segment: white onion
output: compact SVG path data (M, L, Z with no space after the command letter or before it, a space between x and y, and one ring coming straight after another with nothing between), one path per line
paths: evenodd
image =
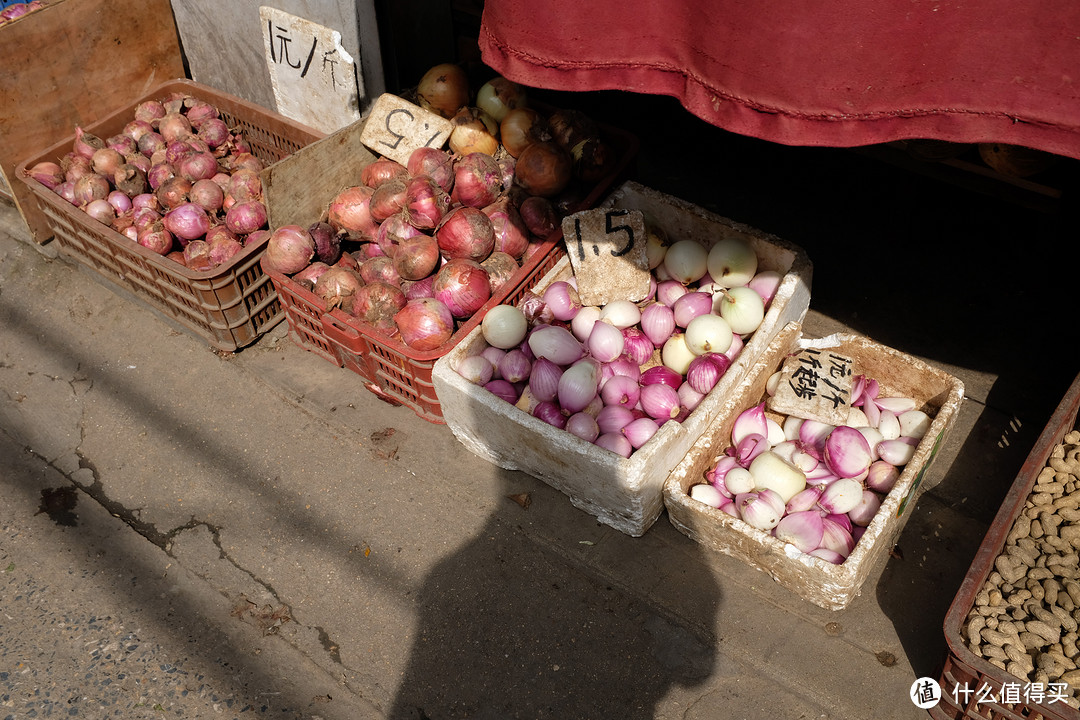
M641 318L641 312L637 305L627 300L613 300L606 305L601 311L599 319L608 321L615 327L621 330L638 324Z
M718 315L706 314L694 318L686 327L685 340L687 346L696 356L708 352L724 353L732 343L732 328L726 320Z
M707 270L715 282L725 287L731 288L747 285L756 273L758 263L756 254L750 244L741 238L729 237L719 241L709 251L707 257Z
M766 451L757 456L751 463L749 471L753 475L757 489L770 489L776 492L785 504L796 494L806 488L806 476L802 471L787 462L773 451Z
M661 360L665 366L681 375L685 375L691 363L696 356L688 347L683 333L674 333L664 344L661 350Z
M705 275L707 268L708 252L699 242L692 240L680 240L669 246L663 262L664 267L672 278L686 285L695 282Z
M484 317L481 324L482 334L489 345L505 350L518 346L523 341L528 330L528 323L522 311L516 307L509 305L499 305L490 309Z
M760 295L749 287L735 287L721 293L718 303L719 314L729 323L733 332L742 335L754 332L760 325L764 317L764 304Z
M929 429L932 421L928 414L920 410L910 410L899 415L899 419L901 430L901 435L918 439L921 439Z

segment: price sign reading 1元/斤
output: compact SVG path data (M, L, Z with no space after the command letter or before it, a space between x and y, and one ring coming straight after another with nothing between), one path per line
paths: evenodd
M636 302L647 297L650 286L650 271L646 254L646 234L643 214L637 210L614 208L599 208L582 211L565 217L562 221L564 240L577 283L579 296L582 304L600 306L617 299Z
M808 348L785 360L775 394L768 401L767 406L772 411L834 425L846 425L851 403L851 393L853 385L853 359L828 350Z
M387 157L405 165L413 151L421 147L441 148L449 138L452 128L450 121L390 93L385 93L378 98L372 107L361 135L361 142L375 153Z

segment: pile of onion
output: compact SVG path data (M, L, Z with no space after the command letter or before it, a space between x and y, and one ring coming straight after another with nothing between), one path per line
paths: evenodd
M102 139L78 127L72 149L57 162L45 161L27 169L27 174L97 220L146 248L194 271L209 271L235 258L244 248L260 241L268 226L259 173L263 166L239 131L231 131L213 104L179 92L137 104L132 118L118 134Z
M627 458L647 443L665 422L683 422L720 381L760 323L780 284L779 272L758 269L757 254L747 242L724 238L708 250L694 240L650 243L650 263L653 271L650 295L641 301L615 300L601 307L581 305L574 278L551 282L540 294L528 292L517 307L493 308L481 324L486 346L479 354L463 359L455 369L462 376L547 423ZM661 235L650 226L650 236L655 239Z
M856 377L852 393L853 401L846 424L837 426L794 416L769 417L764 402L741 413L733 425L730 446L705 475L704 481L688 488L691 497L741 520L751 527L769 534L805 553L833 564L843 564L878 512L884 497L891 491L933 421L910 397L881 397L878 381L861 375ZM766 388L772 394L780 376L775 373Z

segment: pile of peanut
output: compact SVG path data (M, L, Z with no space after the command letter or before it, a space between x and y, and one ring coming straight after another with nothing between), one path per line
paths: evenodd
M1080 707L1080 651L1077 646L1080 615L1080 566L1077 552L1080 547L1080 431L1073 430L1053 450L1006 539L1003 551L995 560L995 567L979 592L963 630L969 650L1017 678L1032 683L1067 683L1066 699L1072 707Z

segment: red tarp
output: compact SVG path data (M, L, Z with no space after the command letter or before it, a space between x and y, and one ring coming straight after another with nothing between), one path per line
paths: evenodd
M481 58L495 71L526 86L567 91L617 90L674 96L693 114L726 130L788 145L853 146L916 138L1018 144L1080 159L1080 2L1073 0L889 0L885 1L818 0L778 3L708 0L485 0L480 38Z

